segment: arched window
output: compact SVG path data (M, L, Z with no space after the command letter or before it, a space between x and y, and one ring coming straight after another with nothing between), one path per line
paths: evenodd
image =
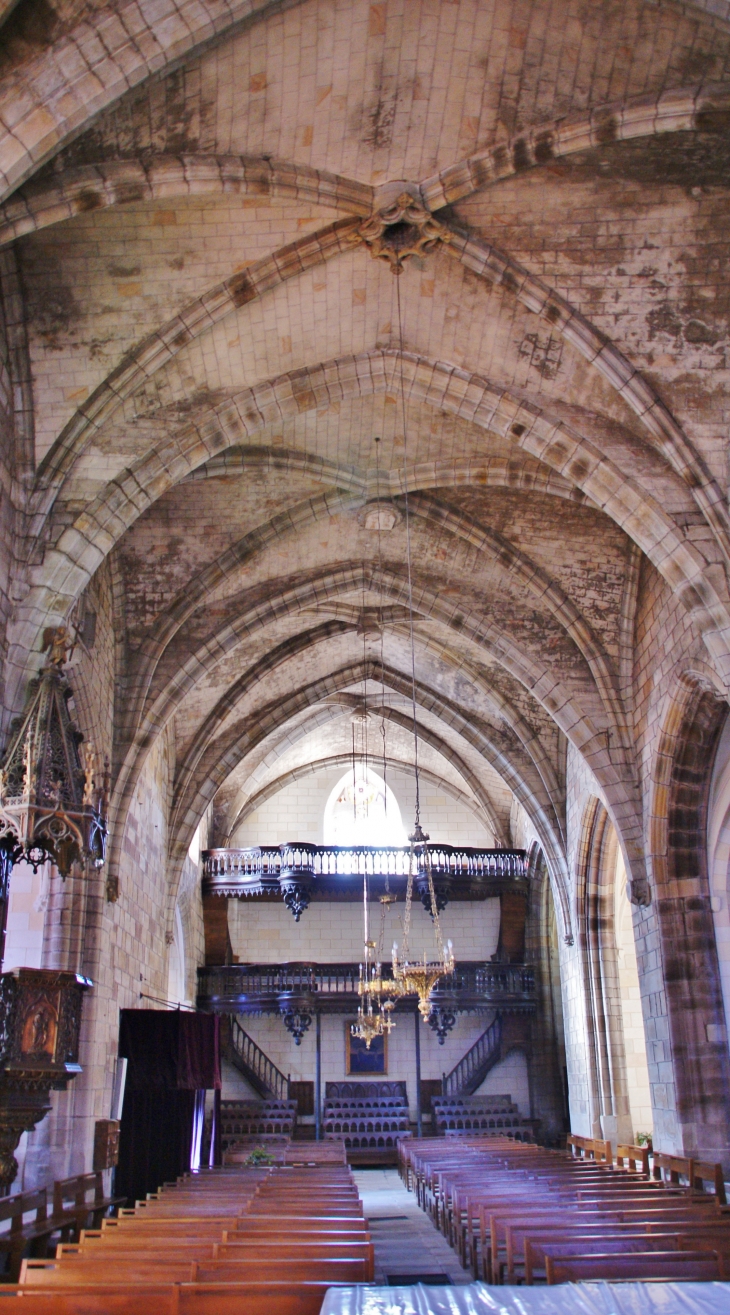
M361 764L356 764L354 771L350 770L343 776L331 792L324 811L323 835L325 844L344 846L371 846L375 847L402 846L408 843L398 803L393 793L380 776Z

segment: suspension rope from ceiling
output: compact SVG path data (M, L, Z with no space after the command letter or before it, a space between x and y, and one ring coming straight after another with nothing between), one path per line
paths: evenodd
M380 600L379 618L380 636L380 669L382 692L382 704L381 727L384 794L384 806L386 821L388 808L387 789L386 727L386 720L384 715L386 696L384 677L384 603L382 549L380 511L378 510L377 524L378 568ZM376 486L379 497L380 489L380 476L379 451L380 437L374 437L376 466Z
M412 712L414 744L415 802L415 828L420 827L420 790L418 752L418 739L416 697L415 648L414 631L411 541L409 507L408 446L403 358L403 331L400 286L400 278L396 278L397 307L399 336L400 388L403 426L404 460L404 494L406 533L408 595L411 659L411 678Z

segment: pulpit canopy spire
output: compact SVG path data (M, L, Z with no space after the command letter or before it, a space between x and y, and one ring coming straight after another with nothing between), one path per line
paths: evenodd
M46 663L30 687L27 709L12 732L0 771L0 875L4 887L14 864L24 859L36 870L44 861L51 860L65 879L75 863L101 867L105 861L109 778L108 762L102 765L93 746L74 725L68 708L72 693L64 669L75 643L65 626L44 632Z

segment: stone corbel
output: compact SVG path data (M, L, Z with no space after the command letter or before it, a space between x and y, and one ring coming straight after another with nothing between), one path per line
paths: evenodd
M648 907L651 903L651 892L648 880L642 876L638 878L632 878L627 885L627 892L630 903L634 904L641 907Z

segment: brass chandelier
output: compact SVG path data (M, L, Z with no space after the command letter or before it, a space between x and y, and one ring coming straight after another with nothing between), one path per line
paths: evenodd
M389 1034L396 1024L391 1014L395 1007L395 999L389 998L401 993L397 983L383 981L381 969L383 964L375 961L375 942L370 939L368 891L367 874L363 880L364 941L364 962L359 965L358 993L360 998L357 1020L351 1027L351 1035L364 1041L368 1051L375 1037ZM385 904L381 902L381 953L383 936Z
M417 819L413 833L410 837L410 856L403 933L403 957L399 958L397 942L393 944L392 957L393 977L400 987L403 995L417 994L418 998L418 1008L424 1020L428 1022L432 1009L431 993L439 980L454 971L455 961L451 939L444 944L441 930L428 847L429 836L422 829ZM409 959L409 942L414 872L414 860L416 856L422 860L427 876L436 951L435 957L429 960L424 949L423 959Z

